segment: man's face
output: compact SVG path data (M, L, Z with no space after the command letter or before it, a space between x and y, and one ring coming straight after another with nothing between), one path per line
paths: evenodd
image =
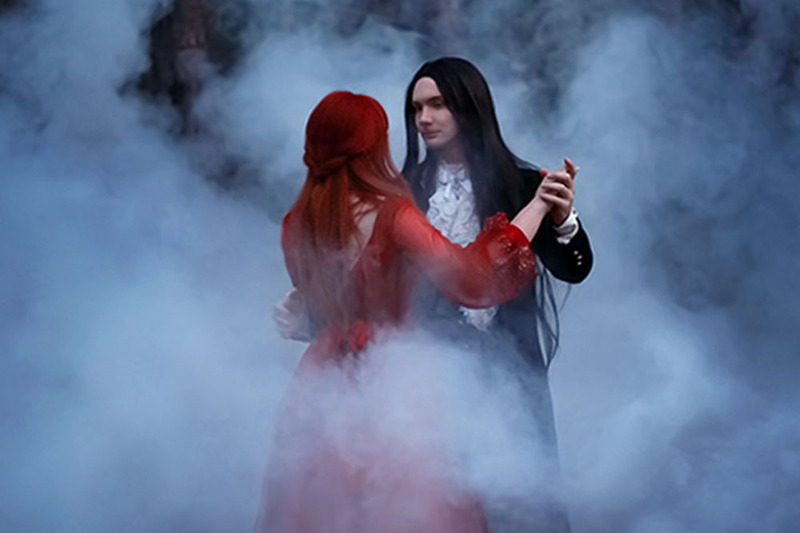
M429 77L423 77L415 84L412 95L412 100L415 111L415 124L428 149L437 151L450 149L459 133L458 126L454 117L447 107L435 81Z

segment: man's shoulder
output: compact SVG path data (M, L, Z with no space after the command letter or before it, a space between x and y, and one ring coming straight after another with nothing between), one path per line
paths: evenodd
M520 180L524 185L526 198L532 197L536 189L541 182L542 177L540 173L540 167L526 161L518 160L517 163L517 167L519 172Z
M539 175L541 167L527 161L518 159L516 162L517 167L521 174L526 176L535 175Z

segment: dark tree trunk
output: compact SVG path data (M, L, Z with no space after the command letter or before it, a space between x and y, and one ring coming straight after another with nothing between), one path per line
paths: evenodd
M12 8L21 6L23 4L23 0L0 0L0 11Z
M192 118L192 104L201 90L203 81L211 67L208 61L208 47L212 21L212 12L209 0L175 0L171 9L154 23L149 33L150 39L149 55L151 63L149 69L141 75L138 86L141 91L153 97L166 96L179 113L181 123L180 127L181 133L190 133L198 129Z

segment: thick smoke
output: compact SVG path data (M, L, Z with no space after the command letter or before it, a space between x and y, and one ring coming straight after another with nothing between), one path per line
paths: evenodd
M142 118L152 114L134 99L121 98L117 90L144 62L140 31L147 19L147 10L124 3L41 3L1 20L3 89L0 94L2 181L0 197L2 372L2 425L0 443L3 478L0 529L7 531L197 531L248 530L252 521L268 439L268 423L293 363L293 348L280 343L271 324L270 303L279 297L286 282L273 225L263 213L218 196L191 169L174 142Z
M577 487L573 513L577 526L590 530L679 531L699 529L715 531L789 531L796 527L798 486L797 426L792 420L798 404L794 381L798 370L796 336L790 332L798 317L797 280L787 268L798 256L798 209L796 171L798 162L797 79L782 79L790 21L776 17L783 6L763 9L744 38L716 17L696 17L680 23L635 16L610 19L603 32L584 51L563 108L563 150L575 155L588 170L579 176L584 216L599 246L597 269L585 290L576 290L565 314L567 331L590 333L566 335L564 356L553 377L559 392L564 466ZM581 408L605 403L607 416L598 416ZM577 436L597 435L591 449L579 444Z
M249 37L247 53L230 77L210 80L196 108L208 136L183 142L167 135L169 108L144 103L124 87L146 67L145 31L157 2L43 0L0 11L0 347L0 463L4 475L0 527L5 531L248 531L256 514L275 412L303 345L279 340L270 317L272 304L289 288L278 245L277 219L301 184L302 125L314 104L329 90L347 89L374 95L389 111L394 154L402 155L402 97L406 81L421 61L419 36L369 18L347 37L333 36L324 14L309 24L283 4L251 3L262 29ZM468 6L468 47L494 87L503 130L515 151L541 165L555 167L567 154L579 163L577 206L592 238L598 261L590 278L571 292L562 313L562 346L551 372L566 493L575 531L794 531L800 497L800 440L796 412L798 285L792 267L798 256L799 130L797 8L786 2L652 2L633 9L624 1L606 2L503 2ZM526 429L508 424L520 407L514 381L470 358L436 346L404 361L404 340L373 370L372 397L385 399L395 439L440 438L441 434L414 433L402 392L412 386L447 394L452 416L445 430L462 441L463 481L490 496L527 489L536 461L520 455ZM250 170L258 183L241 196L264 195L256 203L221 191L206 178L229 157ZM508 16L535 24L530 41L509 45L510 35L496 30Z

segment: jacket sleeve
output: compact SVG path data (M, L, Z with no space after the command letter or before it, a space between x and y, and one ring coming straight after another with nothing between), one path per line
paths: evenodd
M545 266L556 278L569 283L579 283L587 277L593 267L593 254L589 239L579 219L579 232L566 244L558 242L556 233L553 227L553 223L548 214L532 242L532 247Z
M482 231L470 245L462 247L448 240L426 220L425 216L409 201L404 200L397 209L392 221L392 240L425 277L429 279L444 295L459 305L474 308L487 307L505 302L513 298L522 287L532 282L535 277L535 261L527 239L519 228L510 224L505 214L500 213L488 219Z

